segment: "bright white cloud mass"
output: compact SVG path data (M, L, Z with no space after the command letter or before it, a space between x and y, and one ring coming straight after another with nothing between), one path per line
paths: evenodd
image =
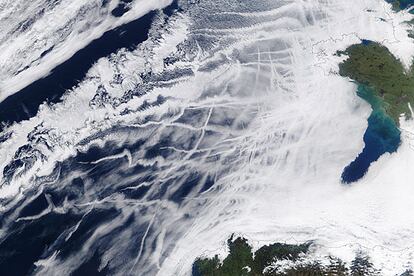
M408 36L413 15L405 10L397 12L383 0L261 0L179 1L174 13L166 9L172 1L68 1L64 0L6 1L0 2L0 101L53 72L53 69L106 32L133 21L155 9L147 40L132 47L123 47L94 61L84 77L62 95L60 101L44 102L29 118L4 125L0 134L0 252L9 252L9 259L0 262L0 270L7 264L19 275L83 275L88 267L109 275L190 275L193 262L199 256L227 255L225 242L232 233L247 237L255 249L274 242L299 243L313 241L312 259L332 255L349 262L361 250L369 255L373 264L385 275L396 275L411 267L414 251L414 169L414 122L400 118L402 144L396 153L382 155L362 179L346 186L340 181L343 170L361 152L371 106L356 95L357 85L338 74L338 65L346 58L335 53L364 39L381 42L409 69L414 51L414 42ZM116 7L125 9L125 14L118 17L111 13ZM39 97L44 90L33 90Z

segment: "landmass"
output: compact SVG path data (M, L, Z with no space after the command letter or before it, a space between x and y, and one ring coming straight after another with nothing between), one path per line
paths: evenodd
M364 176L371 162L375 161L385 152L391 153L396 151L400 143L399 119L401 115L410 120L413 116L410 103L414 101L414 76L413 71L414 63L408 71L400 61L384 46L377 42L363 40L362 43L353 45L342 51L338 51L337 55L347 55L347 59L339 65L339 74L350 79L358 84L357 95L369 103L373 110L368 120L368 128L364 136L365 148L359 155L344 171L342 178L344 182L348 183L356 181ZM312 251L312 243L308 243L296 245L279 243L263 246L254 252L246 239L241 237L234 239L233 235L227 242L229 251L228 257L221 261L217 255L211 258L197 258L193 265L192 276L199 276L313 276L329 276L333 275L356 276L381 275L380 270L376 269L370 261L369 257L361 252L357 252L353 261L349 264L337 258L330 256L323 262L309 258ZM406 9L414 5L414 0L385 0L393 5L395 11ZM406 270L401 276L413 275L412 270Z
M406 70L402 64L387 48L376 42L365 40L360 44L352 45L345 50L338 52L338 55L348 55L347 59L339 65L339 72L341 76L348 77L358 84L357 95L369 103L373 110L368 120L368 128L364 136L365 147L363 151L344 171L342 177L344 182L353 182L364 176L371 162L376 161L383 153L396 151L400 143L399 119L402 114L408 119L412 117L409 103L414 101L414 77L411 70ZM328 255L324 262L310 259L312 244L308 243L296 245L279 243L263 246L254 252L246 239L240 237L235 240L233 236L227 241L229 254L222 262L217 255L211 258L199 258L194 262L192 272L193 276L294 276L319 276L348 275L353 276L380 275L380 271L374 268L368 257L361 252L357 253L353 261L348 264L337 258ZM411 271L404 271L403 276L413 275Z
M393 119L396 125L399 125L399 118L402 113L408 119L412 117L409 105L410 102L414 102L414 76L411 69L407 71L399 60L384 46L376 42L364 40L361 44L356 44L349 47L344 51L339 51L338 55L346 54L349 58L339 65L340 70L339 72L341 76L348 77L360 84L364 85L371 88L373 93L372 97L380 100L378 108L382 108L387 115Z
M310 259L309 257L312 252L312 243L306 243L297 245L277 243L266 245L253 252L251 247L248 243L247 239L240 237L235 239L232 236L228 241L229 254L222 262L217 255L211 258L199 258L194 262L192 276L349 276L358 276L381 275L379 270L374 267L369 258L361 252L358 252L352 262L348 264L337 258L328 256L324 262ZM407 276L413 273L407 270L402 275Z
M358 84L357 95L371 105L372 112L368 120L368 127L364 135L364 142L365 146L363 150L350 165L345 168L341 176L343 183L351 183L359 180L366 174L371 163L376 161L385 153L393 153L397 151L401 143L399 125L400 115L408 119L412 118L412 112L409 103L414 101L414 77L411 69L406 70L400 61L385 47L379 43L363 39L362 43L353 45L349 47L344 51L339 51L337 55L348 55L347 59L339 65L339 74L344 77L348 77Z

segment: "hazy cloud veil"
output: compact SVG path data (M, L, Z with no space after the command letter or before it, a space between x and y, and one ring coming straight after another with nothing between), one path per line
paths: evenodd
M392 7L381 0L323 0L275 1L228 0L180 1L165 9L172 1L93 1L38 0L34 1L6 1L0 4L0 100L52 72L53 68L106 32L156 10L147 40L132 48L123 48L96 61L81 81L64 94L61 101L53 104L45 102L33 118L6 126L0 134L0 216L0 253L9 255L0 264L0 272L12 268L17 274L52 275L81 275L96 270L103 275L188 275L195 257L224 251L223 243L231 233L244 234L259 245L275 241L298 242L313 240L319 249L314 256L332 254L349 261L360 247L368 251L377 267L393 273L408 264L414 251L406 246L413 243L414 218L406 215L414 203L409 199L414 189L409 180L412 175L411 122L403 122L403 144L396 154L383 156L358 185L343 186L340 179L343 169L363 147L362 139L370 109L368 105L355 96L355 86L337 74L337 66L342 58L334 55L337 51L364 38L382 42L407 64L414 49L408 40L406 28L402 23L412 17L407 13L390 16ZM110 12L121 5L126 14L117 17Z

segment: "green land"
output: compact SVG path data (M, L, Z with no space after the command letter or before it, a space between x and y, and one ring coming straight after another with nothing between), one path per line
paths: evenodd
M339 259L327 256L328 264L316 261L310 262L303 261L310 254L311 243L296 245L277 243L265 246L254 252L246 239L242 238L233 239L232 237L228 240L229 254L222 262L217 256L210 258L198 258L193 265L193 276L308 276L337 276L345 275L356 276L381 275L379 271L374 268L368 257L361 253L356 254L355 258L349 265ZM414 102L414 76L411 69L407 71L399 60L385 47L378 43L364 40L361 44L352 45L344 51L340 51L337 55L346 55L347 59L340 64L340 76L348 77L360 85L358 95L371 104L375 114L380 114L384 120L389 120L392 125L399 126L399 115L403 114L408 118L412 118L408 103ZM281 260L290 262L290 267L283 269L277 267ZM406 271L403 275L412 275L411 271Z
M348 59L341 63L339 67L341 76L348 77L360 84L365 85L371 88L375 94L374 96L380 99L381 107L387 115L393 119L396 125L399 125L399 120L400 114L404 114L407 118L411 118L411 114L408 103L414 102L414 76L412 70L407 71L402 64L387 48L376 42L366 42L350 46L344 51L339 51L338 55L347 55Z
M222 262L217 255L212 258L197 258L193 265L192 276L332 276L337 275L356 276L381 275L380 271L375 269L367 256L361 253L357 253L355 259L348 265L339 259L328 256L328 264L316 261L310 262L302 262L309 255L311 248L311 243L296 245L277 243L264 246L254 252L246 239L240 238L235 239L231 237L228 241L229 254ZM402 113L409 120L412 115L407 103L414 103L414 63L408 71L403 66L400 60L395 57L387 48L377 42L363 41L363 43L352 45L343 51L339 51L337 55L345 55L349 57L339 65L339 74L344 77L348 77L357 83L363 88L358 91L358 95L370 103L374 111L392 119L395 125L399 126L399 118ZM395 10L399 10L412 3L406 0L398 1L389 0ZM281 260L290 261L291 267L281 270L278 264ZM407 271L400 275L413 275L412 271ZM414 24L414 20L408 23Z
M304 261L310 252L311 243L296 245L277 243L264 246L254 252L246 239L242 238L233 239L233 237L228 240L229 253L227 257L222 261L216 256L212 258L198 258L193 265L193 276L346 276L357 276L380 275L379 271L374 268L368 257L359 252L349 266L339 259L332 257L327 257L328 263L323 264L317 261ZM281 269L279 261L290 261L291 265L287 268ZM404 275L411 275L411 271L406 271Z
M394 10L396 11L400 11L401 10L400 6L401 8L401 4L399 0L391 0L387 1L387 2L391 3Z

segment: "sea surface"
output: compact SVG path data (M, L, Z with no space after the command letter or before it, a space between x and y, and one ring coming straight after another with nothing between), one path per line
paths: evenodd
M344 183L351 183L360 180L367 172L371 164L379 159L383 154L396 152L401 143L401 133L398 127L392 119L385 112L381 103L381 99L375 96L375 95L371 88L360 84L358 87L357 95L369 103L372 108L372 112L368 119L368 126L363 138L365 146L364 146L363 150L352 163L347 166L342 174L342 179Z
M330 73L338 70L337 51L364 37L373 41L389 41L390 37L398 37L394 51L409 43L396 16L394 22L377 20L392 15L391 8L376 0L323 1L226 0L178 1L106 33L80 51L72 38L96 32L100 34L132 14L140 15L140 4L156 3L161 8L172 3L164 0L83 1L37 0L33 1L6 1L7 12L0 11L0 18L26 28L16 35L8 29L0 39L0 45L17 45L2 54L12 77L28 64L32 68L66 50L77 53L43 79L36 81L0 104L0 121L8 124L0 129L0 275L188 275L196 257L226 253L225 241L234 233L246 236L254 243L297 242L314 241L323 251L336 256L352 256L361 247L373 252L373 263L397 275L414 253L406 244L414 244L414 222L411 215L400 210L413 210L397 204L414 204L414 200L400 200L401 193L409 198L412 194L409 179L410 153L406 151L408 163L380 163L393 166L394 170L380 171L383 182L369 184L363 177L357 185L343 185L341 175L358 150L365 131L369 141L349 179L357 179L375 158L385 152L392 152L397 143L395 128L383 115L368 91L360 90L360 95L371 101L373 111L370 126L366 131L367 105L361 105L347 80ZM57 15L51 26L64 26L57 33L52 27L45 31L36 24L49 22L49 14ZM48 38L47 46L37 41L37 49L27 46L42 34ZM389 218L389 214L402 216L399 225ZM50 43L56 47L39 60L38 55L50 48ZM45 3L50 3L48 10L42 11ZM53 63L46 63L45 73ZM36 78L30 74L27 83Z
M0 131L2 125L14 123L29 119L36 114L40 105L45 102L51 104L59 102L63 94L76 85L85 78L87 72L98 59L109 55L123 48L132 50L140 43L148 39L148 34L151 24L156 12L150 12L142 17L112 30L108 31L85 47L77 52L68 60L54 68L49 75L36 81L0 102ZM171 7L165 9L170 13Z
M405 9L410 8L413 4L414 6L414 1L412 0L398 0L399 5L400 9ZM392 3L396 2L398 1L392 0L386 0L387 2Z

